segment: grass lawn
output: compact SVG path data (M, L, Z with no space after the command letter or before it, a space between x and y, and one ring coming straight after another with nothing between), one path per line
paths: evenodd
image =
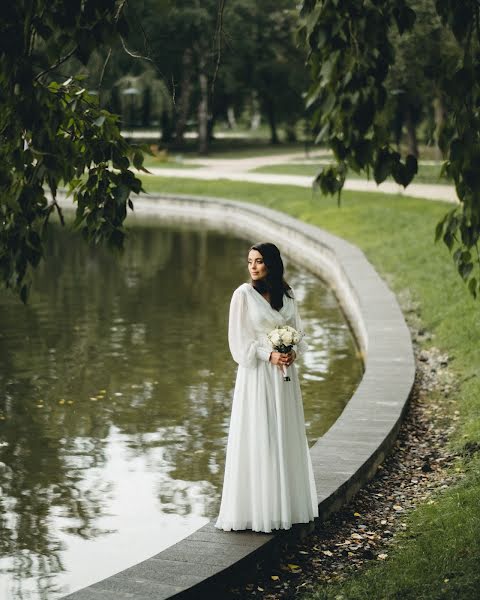
M256 172L278 174L299 175L315 177L320 170L321 164L297 164L293 162L283 164L260 167L254 170ZM440 173L441 165L427 165L419 164L419 171L414 179L414 183L450 184L449 180L440 177ZM361 175L351 171L347 174L349 179L367 179L367 175ZM393 181L392 177L387 180ZM370 177L373 181L373 176Z
M337 208L335 199L322 197L308 190L295 187L216 181L177 180L160 177L147 177L144 184L148 191L218 196L254 202L280 210L305 221L319 226L358 245L396 293L407 291L419 305L418 313L423 324L434 336L425 346L434 345L450 356L450 368L456 377L455 403L432 394L431 402L443 402L456 428L449 445L457 451L465 451L468 445L478 452L467 453L458 468L464 473L458 484L437 494L434 503L421 505L409 515L407 533L398 534L398 543L389 549L389 560L375 562L361 573L342 583L319 587L316 595L308 598L335 600L366 599L420 599L455 598L471 600L479 598L480 581L480 427L480 302L472 300L454 269L452 261L445 246L433 242L435 225L450 205L376 193L343 192L341 208Z

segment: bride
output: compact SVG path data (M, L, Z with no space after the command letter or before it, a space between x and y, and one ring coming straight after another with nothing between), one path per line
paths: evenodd
M284 268L279 249L272 243L260 243L251 247L248 254L248 265L251 281L241 285L234 291L230 305L228 339L232 357L239 364L233 398L221 505L215 527L228 531L250 529L263 532L270 532L275 529L289 529L293 523L306 523L318 516L317 494L306 436L301 391L294 361L307 346L303 339L291 353L280 353L273 350L266 335L277 326L289 325L300 331L302 326L293 292L284 279ZM282 369L288 366L289 383L283 380Z

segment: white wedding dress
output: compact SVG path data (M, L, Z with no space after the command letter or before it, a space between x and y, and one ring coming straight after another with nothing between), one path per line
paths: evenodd
M306 435L302 399L295 363L288 368L289 381L285 382L279 368L268 361L272 347L266 335L278 325L289 325L301 332L302 327L295 300L284 295L282 308L278 311L248 283L244 283L234 291L230 306L228 339L232 357L239 364L233 398L221 505L215 527L228 531L250 529L269 533L274 529L289 529L293 523L306 523L318 516L317 495ZM306 343L302 340L296 349L298 355L307 348Z

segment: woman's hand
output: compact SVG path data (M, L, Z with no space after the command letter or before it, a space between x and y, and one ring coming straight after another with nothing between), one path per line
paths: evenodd
M281 353L275 351L271 352L270 358L270 362L275 365L277 365L281 370L284 366L288 367L293 363L296 358L296 354L293 350L288 353Z

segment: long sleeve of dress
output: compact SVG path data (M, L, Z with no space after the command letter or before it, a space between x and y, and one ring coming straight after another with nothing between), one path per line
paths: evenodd
M303 324L299 314L297 302L294 296L294 323L293 327L302 334L304 334ZM296 347L296 353L298 357L305 353L308 349L308 345L303 336L302 338Z
M271 350L261 346L255 336L247 310L247 300L244 290L238 289L233 293L230 305L228 335L228 340L231 353L234 360L241 366L252 368L256 366L259 359L268 362L270 356Z

